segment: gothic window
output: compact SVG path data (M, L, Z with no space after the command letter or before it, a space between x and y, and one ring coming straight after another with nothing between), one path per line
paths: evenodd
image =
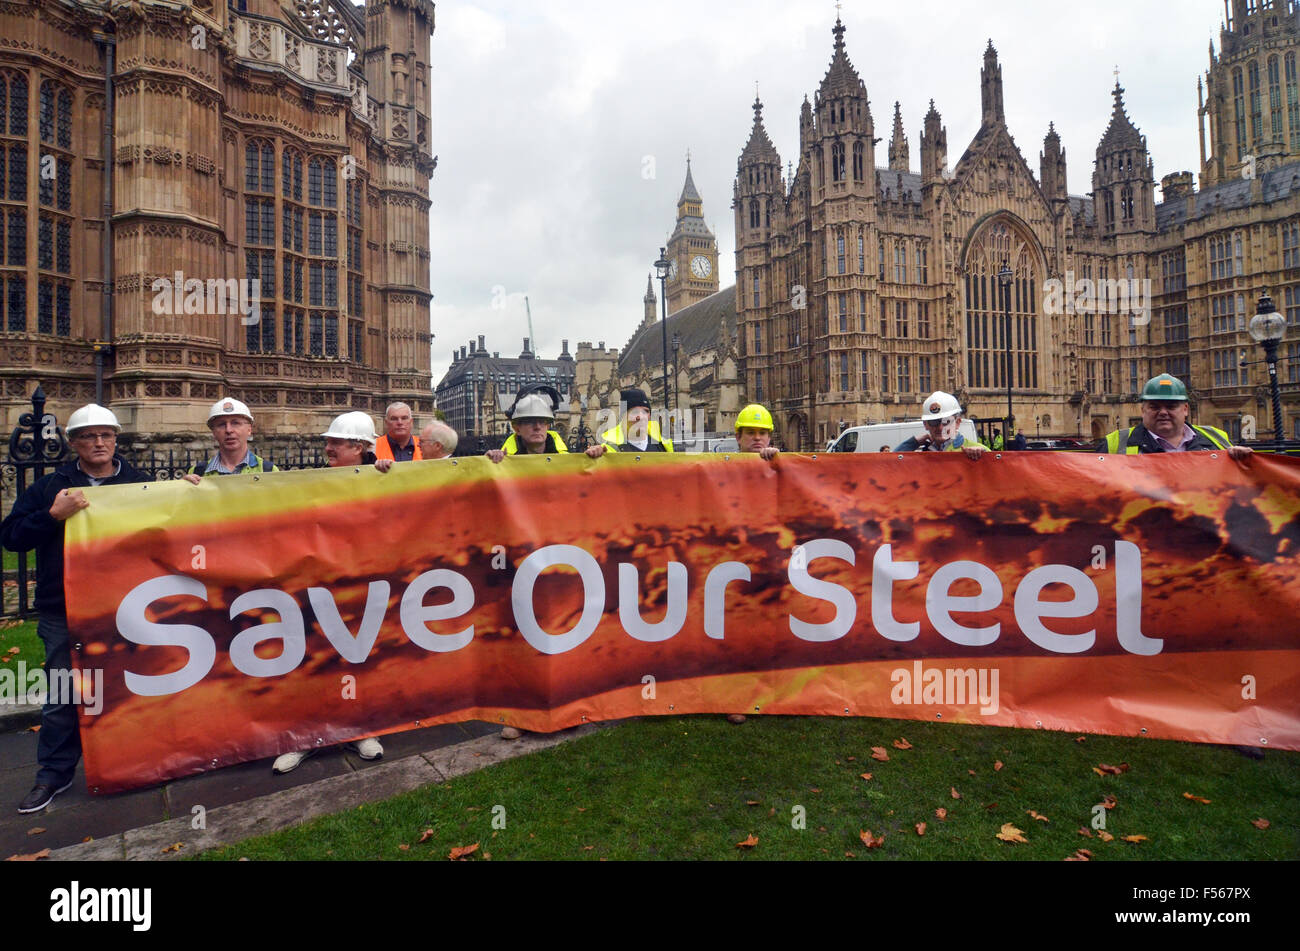
M1271 139L1279 142L1284 141L1283 136L1282 101L1279 63L1278 56L1270 56L1267 63L1267 69L1269 92L1270 134Z
M919 245L916 249L916 278L917 282L923 284L928 283L928 253L925 247Z
M832 145L832 181L837 182L842 181L845 177L845 164L844 147L842 143L837 142Z
M1250 112L1250 141L1253 146L1259 144L1263 136L1262 121L1262 105L1261 98L1259 66L1258 62L1252 61L1248 66L1248 75L1250 100L1249 104Z
M317 156L310 159L308 166L308 204L331 209L337 207L337 176L335 162L329 158Z
M895 336L901 339L905 339L909 337L909 326L908 305L906 301L897 301L895 304Z
M910 358L906 356L899 356L897 359L897 392L902 393L909 393L911 389Z
M858 265L858 273L865 274L865 243L862 229L859 229L857 239Z
M750 199L750 227L756 229L760 227L760 213L758 199Z
M838 292L838 329L840 333L844 333L849 330L848 317L847 293L843 292ZM847 385L841 388L847 390Z
M919 301L917 304L917 335L919 339L928 339L930 336L930 302L926 301ZM922 389L928 389L928 387L922 387Z
M917 387L919 393L927 393L932 390L931 357L917 356L917 372L918 376Z
M1298 95L1297 84L1296 56L1293 51L1285 54L1284 63L1286 90L1287 118L1289 133L1289 148L1293 151L1300 150L1300 95Z
M1012 386L1030 389L1038 388L1038 348L1039 258L1031 237L1025 236L1013 222L997 217L971 241L964 267L964 303L966 327L968 386L1006 390L1010 368ZM1005 261L1012 271L1011 285L1005 292L999 281L999 272ZM1011 353L1011 367L1007 367L1007 350ZM1007 325L1007 309L1010 313L1010 334Z
M246 156L245 192L272 193L274 189L274 166L272 145L265 140L253 139L246 142Z
M291 149L286 149L282 156L282 195L285 200L302 201L303 163L301 154Z
M881 390L882 394L890 391L889 379L890 377L890 359L888 355L881 354Z
M839 390L846 391L850 389L849 378L849 353L842 351L839 354Z
M11 332L22 332L27 330L26 303L26 275L9 273L5 279L5 299L7 315L5 323L6 329Z
M906 244L900 240L895 243L894 254L895 259L894 266L894 279L895 283L907 283L908 279L907 250Z
M349 357L353 362L364 363L364 344L365 332L363 320L349 320Z
M54 269L54 221L49 215L41 215L38 220L38 267L42 269Z
M71 289L68 284L61 282L56 285L55 332L57 336L67 337L71 336L71 330L70 301Z
M861 354L861 388L864 392L869 389L869 354L864 351Z
M860 141L856 141L853 147L853 178L855 182L864 182L865 158L864 144Z
M818 147L813 150L813 163L815 170L815 186L819 189L824 188L823 156L821 148Z
M883 282L886 278L885 250L883 237L878 242L878 280Z
M7 200L12 201L27 201L27 147L25 143L21 145L10 145L8 153L8 181Z
M846 274L846 269L845 237L842 233L838 233L836 239L837 265L837 274Z
M10 71L0 72L0 133L15 136L27 137L28 132L28 82L24 75Z
M26 266L26 260L27 222L25 210L9 209L7 214L8 222L6 237L6 258L5 263L11 266Z
M1238 67L1233 70L1233 84L1234 106L1237 146L1237 159L1242 159L1247 151L1246 126L1245 117L1246 113L1242 70Z
M1121 210L1121 216L1124 221L1131 221L1134 216L1134 206L1133 191L1131 186L1124 186L1121 190L1121 196L1120 200Z
M771 199L768 199L765 204L765 217L764 226L771 228L771 216L772 204Z
M1113 194L1109 189L1103 190L1103 222L1106 228L1110 230L1114 228L1114 207Z
M324 313L313 310L310 314L310 339L308 353L313 356L322 356L324 348Z
M54 291L53 282L46 280L41 280L38 284L37 333L53 334L54 328Z

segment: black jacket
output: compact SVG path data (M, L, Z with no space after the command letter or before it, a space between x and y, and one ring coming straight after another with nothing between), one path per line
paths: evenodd
M64 560L64 524L50 516L49 510L57 494L64 489L89 487L91 483L75 459L39 479L19 497L10 513L0 525L0 544L9 551L24 552L36 548L36 587L35 606L38 612L63 617L66 613L63 578ZM120 484L152 481L148 475L136 469L116 455L114 460L121 463L120 471L100 484Z

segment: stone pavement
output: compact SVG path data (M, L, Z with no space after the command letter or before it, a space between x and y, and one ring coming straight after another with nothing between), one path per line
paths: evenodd
M262 834L462 774L582 736L599 728L592 725L548 735L526 734L516 742L499 739L499 726L476 721L442 725L383 736L385 758L369 762L339 748L326 749L286 776L272 774L271 759L258 760L115 795L91 796L86 789L83 766L79 766L72 788L58 796L44 812L20 815L15 807L31 787L35 775L37 735L28 728L39 722L39 707L0 707L0 858L51 849L50 859L170 859ZM204 829L194 829L195 806L203 806ZM164 853L161 849L182 842L181 850Z

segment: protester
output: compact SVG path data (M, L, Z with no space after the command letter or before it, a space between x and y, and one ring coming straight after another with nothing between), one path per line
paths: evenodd
M184 478L194 484L198 485L202 477L257 472L279 471L272 463L252 452L248 445L254 428L254 419L247 405L236 399L224 398L214 403L208 415L207 424L217 444L218 451L201 470L198 465L192 466Z
M1001 450L1004 446L1004 440L1001 430L994 428L991 443L991 448L994 450Z
M1027 451L1028 447L1026 438L1022 432L1017 432L1011 441L1010 449L1014 451Z
M650 402L644 391L638 388L628 388L620 391L620 401L623 408L624 420L599 435L600 443L596 448L598 456L606 451L619 452L675 452L671 440L661 434L659 423L650 419L651 413Z
M1232 459L1242 459L1254 452L1250 447L1233 445L1227 433L1214 427L1188 424L1189 406L1186 385L1180 380L1166 372L1147 381L1141 396L1142 422L1137 426L1111 432L1095 448L1100 452L1135 454L1170 452L1225 450Z
M961 406L954 396L942 391L936 391L922 403L921 421L926 430L925 436L911 437L895 448L896 452L923 451L961 451L971 458L976 459L989 450L979 442L968 442L959 430L962 417ZM1001 447L1001 431L995 431L995 447Z
M458 444L458 435L455 429L443 422L435 420L424 427L420 434L420 443L423 449L425 459L438 459L450 457L454 452Z
M378 459L390 459L394 461L406 461L419 460L423 458L420 440L412 435L414 420L409 406L401 401L389 405L385 412L385 434L376 438L374 451Z
M757 453L765 460L771 460L781 451L771 444L774 427L773 419L769 411L761 404L749 404L743 408L737 416L735 427L738 451L748 453Z
M90 404L72 412L65 430L77 458L39 479L20 496L0 528L0 541L5 549L22 554L36 548L36 582L35 605L39 615L37 632L45 647L47 681L52 685L70 683L71 657L64 588L64 527L66 520L91 504L81 489L91 486L148 482L152 479L115 454L116 440L121 427L114 413L100 405ZM76 705L50 691L44 706L37 744L38 770L34 786L17 808L21 814L44 810L53 798L70 787L81 752Z
M513 432L505 441L501 449L489 450L484 455L493 462L498 464L508 456L524 454L568 454L568 449L559 433L550 428L555 419L555 411L560 403L559 392L544 383L521 389L508 414ZM604 454L604 448L593 446L586 450L586 455L595 458Z
M373 420L367 413L355 411L342 414L333 420L328 430L321 435L325 438L325 453L329 467L372 465L381 472L388 472L394 464L393 459L376 459L373 449L376 442ZM315 747L281 754L273 763L273 772L281 775L292 771L319 750ZM345 747L354 751L362 760L374 760L382 757L384 751L379 739L371 737L344 743Z

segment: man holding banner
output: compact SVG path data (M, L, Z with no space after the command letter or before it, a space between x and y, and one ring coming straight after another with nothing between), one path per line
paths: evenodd
M253 472L277 471L276 467L267 460L254 454L248 446L253 430L254 419L247 405L237 399L225 398L217 401L211 408L206 422L217 444L218 452L201 470L197 464L183 477L193 484L198 485L202 477Z
M52 685L70 682L71 656L64 590L64 522L90 504L81 488L94 485L149 482L151 478L115 454L116 438L121 428L113 411L92 403L77 410L69 417L66 432L77 458L36 481L17 501L0 528L0 541L7 550L21 553L37 549L35 607L39 613L38 632L46 650L46 674ZM34 787L18 806L19 813L39 812L70 785L82 751L75 704L52 688L43 707L37 754L39 767Z
M962 418L961 406L955 397L943 391L937 391L922 403L921 421L927 432L921 437L910 437L895 448L896 452L923 451L961 451L970 458L977 459L989 449L978 443L967 443L959 430ZM1001 448L995 441L994 448ZM1000 441L1000 432L996 439Z
M1225 450L1231 458L1240 460L1254 452L1250 447L1233 445L1227 433L1214 427L1188 425L1189 407L1186 385L1180 380L1166 372L1146 382L1141 398L1143 423L1125 430L1116 430L1107 435L1098 450L1113 453L1138 454L1173 452Z

